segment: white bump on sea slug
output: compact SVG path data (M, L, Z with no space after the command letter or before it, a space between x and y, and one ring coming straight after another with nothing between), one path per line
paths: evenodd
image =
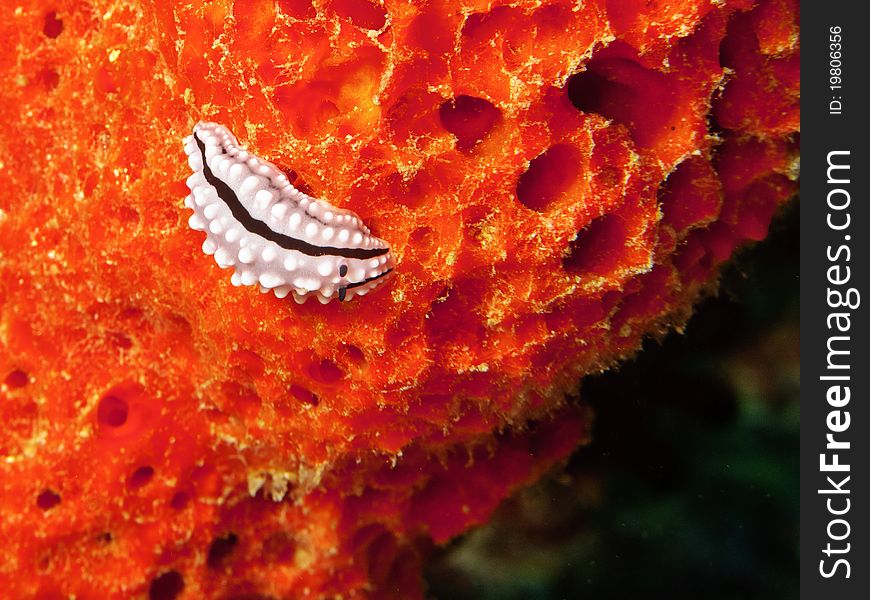
M354 267L350 272L349 280L356 283L360 282L365 279L366 274L365 273L365 269L361 267Z
M225 268L232 266L235 262L234 258L228 249L223 247L219 247L216 251L214 256L217 263L220 267Z
M301 222L302 218L298 212L293 212L288 221L289 226L292 228L298 227Z
M377 268L380 263L379 262L377 258L375 258L370 261L369 262L369 267L372 268Z
M204 253L210 255L214 254L217 249L217 244L208 236L204 242L203 241L202 248Z
M305 234L308 236L313 238L317 234L318 230L317 224L313 222L309 222L305 228Z
M289 272L294 271L297 267L297 261L292 254L287 256L284 260L283 265L285 269Z
M273 273L265 272L259 275L259 282L261 286L271 289L279 286L284 284L285 280L281 277Z
M230 167L229 172L229 177L232 179L236 179L242 176L246 168L241 164L236 162Z
M206 218L210 220L215 219L221 211L221 205L218 203L212 203L203 208L203 213Z
M184 202L185 207L186 207L192 210L194 209L195 205L192 194L185 197Z
M224 163L228 160L222 155L218 154L208 159L209 166L213 172L220 171Z
M271 244L266 246L262 252L261 257L265 262L270 262L276 258L278 253L275 247Z
M205 230L206 224L200 216L195 213L190 216L188 220L189 225L193 230L203 231Z
M209 225L209 230L215 234L219 234L223 233L224 229L224 225L222 221L217 219L212 221Z
M333 271L331 261L321 260L317 266L317 273L323 277L328 277Z
M350 236L350 234L348 230L347 229L343 229L339 232L338 237L339 241L343 242L347 242Z
M334 234L334 229L331 227L326 227L322 232L322 238L326 241L330 241Z
M246 195L250 193L253 189L257 188L260 184L260 178L253 175L248 175L243 181L239 189L240 194Z
M255 272L249 270L247 271L243 271L241 277L242 284L248 286L253 285L258 282L258 278Z
M239 272L234 272L231 277L231 284L236 287L238 287L242 286L242 281L241 276Z
M277 298L282 299L286 297L290 292L291 288L289 287L291 286L284 285L274 288L273 291Z
M355 244L360 244L363 238L362 234L359 232L355 232L353 235L352 239L352 243Z
M334 214L330 211L326 210L322 216L322 219L327 223L332 221L334 217Z
M192 190L199 184L203 182L203 179L200 172L197 171L190 176L186 180L186 184L188 188Z
M210 202L210 196L203 190L199 190L194 193L194 202L196 205L201 207L204 206Z
M278 220L283 220L289 210L289 206L283 202L278 202L271 207L271 213L274 218Z
M257 208L261 210L265 210L272 201L274 197L273 193L268 190L262 189L255 194L254 201Z
M225 238L228 243L233 243L239 240L242 236L243 232L241 227L232 227L225 233Z
M255 259L255 255L249 246L241 248L238 255L240 262L247 264L253 263Z

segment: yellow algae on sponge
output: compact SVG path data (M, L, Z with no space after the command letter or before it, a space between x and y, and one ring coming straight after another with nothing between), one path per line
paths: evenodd
M797 1L564 1L218 0L205 4L168 1L97 3L23 1L0 22L0 121L0 419L0 537L0 586L13 598L421 597L419 567L428 548L486 520L499 501L569 454L587 436L589 417L581 402L565 400L583 377L635 352L643 338L682 324L698 296L715 283L719 266L745 241L763 239L776 208L795 193L800 88ZM199 119L222 123L254 153L281 167L303 192L356 212L397 257L394 276L380 291L347 303L301 305L230 284L227 275L199 250L205 235L187 228L184 139Z

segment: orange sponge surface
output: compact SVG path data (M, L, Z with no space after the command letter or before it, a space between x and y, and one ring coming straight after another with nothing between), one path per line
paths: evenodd
M700 294L714 286L718 268L744 241L763 239L773 214L797 189L799 102L798 1L707 1L253 0L106 2L23 0L0 21L0 182L0 512L0 588L11 597L64 598L418 597L424 594L418 570L428 548L484 521L503 498L571 453L587 436L590 415L578 400L566 400L584 374L607 368L637 350L642 339L682 325ZM358 213L396 255L395 277L376 293L344 303L298 305L229 284L229 275L200 250L204 235L187 227L184 138L200 118L225 124L250 151L282 167L307 193Z

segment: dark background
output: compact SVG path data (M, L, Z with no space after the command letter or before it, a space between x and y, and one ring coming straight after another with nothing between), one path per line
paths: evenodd
M795 200L777 216L765 241L745 248L722 270L719 294L701 302L683 334L672 332L661 343L650 339L635 359L608 373L585 379L579 395L596 410L592 443L577 450L566 466L504 503L491 522L437 551L426 571L429 595L441 599L494 599L627 598L639 594L652 598L695 596L706 599L797 598L799 587L799 459L799 205Z

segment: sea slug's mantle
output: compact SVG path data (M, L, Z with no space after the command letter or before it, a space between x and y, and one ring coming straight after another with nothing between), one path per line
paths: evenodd
M340 301L366 294L386 280L395 266L387 243L373 236L355 213L335 207L325 201L312 198L296 189L280 169L240 148L236 138L224 126L200 121L185 141L185 150L194 173L186 181L192 193L185 198L185 205L195 212L189 219L190 228L207 233L202 249L207 254L212 254L220 268L236 268L231 280L235 286L258 284L262 292L272 291L279 299L291 294L298 303L304 303L312 293L322 304L337 296Z

